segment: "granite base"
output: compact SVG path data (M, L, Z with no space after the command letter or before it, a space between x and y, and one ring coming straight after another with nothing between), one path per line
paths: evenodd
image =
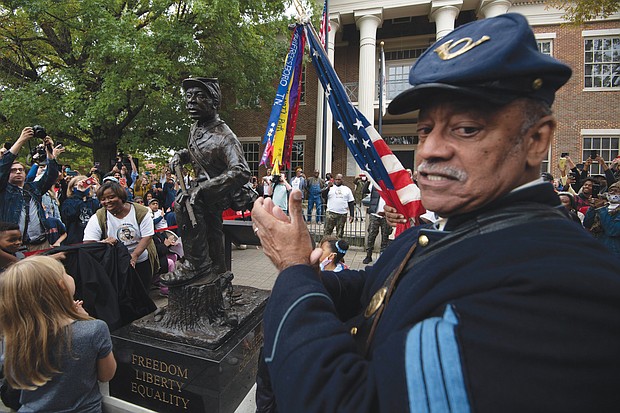
M115 355L118 365L117 372L109 387L110 396L159 412L223 413L234 412L254 384L259 351L263 343L262 328L262 316L269 292L252 288L252 294L259 294L265 296L258 308L248 312L248 316L228 335L219 347L212 349L190 344L167 337L149 335L147 330L127 326L112 333ZM135 323L145 324L144 318Z

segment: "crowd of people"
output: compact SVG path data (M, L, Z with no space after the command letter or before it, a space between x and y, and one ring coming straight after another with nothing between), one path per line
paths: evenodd
M26 173L26 165L16 160L22 147L35 135L31 127L25 127L17 141L0 159L0 196L2 203L0 219L4 226L10 224L17 225L20 232L21 249L27 252L44 250L54 247L96 241L121 242L127 246L132 254L137 251L130 264L141 273L141 279L146 289L157 282L154 263L166 254L165 248L161 249L159 256L148 256L146 245L169 242L165 229L174 231L176 222L173 205L179 186L177 178L164 166L157 173L146 170L139 172L132 156L119 153L110 171L105 174L97 163L86 173L72 169L70 165L58 163L57 158L66 149L60 145L53 147L53 141L48 135L44 140L47 156L34 161ZM97 215L97 211L111 212L114 217L124 218L135 209L134 214L141 218L139 224L124 223L119 229L112 222L106 235L98 231L100 222L107 226L105 213ZM3 248L0 252L0 267L4 268L18 259L19 251L7 251ZM151 264L149 271L140 267L149 257ZM168 271L168 264L156 266L163 271ZM191 179L187 173L183 179ZM160 290L165 294L165 286ZM141 219L148 215L148 220Z
M616 257L620 258L620 155L614 158L609 164L599 155L592 153L583 163L575 164L568 154L563 154L558 161L559 177L555 178L551 174L543 173L541 178L552 183L571 219L585 228L593 236L602 242ZM597 163L604 174L590 174L591 165Z

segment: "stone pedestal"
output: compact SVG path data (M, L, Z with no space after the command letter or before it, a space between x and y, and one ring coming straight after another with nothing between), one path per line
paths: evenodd
M262 331L262 316L269 292L249 287L235 286L235 292L241 295L230 311L236 314L238 326L222 325L212 327L222 331L216 345L204 345L201 331L185 331L185 337L176 338L169 331L158 334L151 334L159 322L157 315L150 315L112 333L115 356L118 363L117 372L109 387L111 396L159 412L214 412L233 412L255 382L258 354L263 342Z

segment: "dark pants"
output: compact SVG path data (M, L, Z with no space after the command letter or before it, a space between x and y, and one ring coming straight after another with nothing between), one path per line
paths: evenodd
M380 252L383 252L387 246L389 241L389 236L392 232L392 228L388 224L385 218L376 216L372 214L369 214L370 219L369 223L368 232L367 247L366 245L367 256L371 256L377 235L381 229L381 239Z
M341 239L343 238L344 234L344 230L347 218L347 214L340 214L329 211L327 211L326 214L324 233L327 236L331 234L335 226L336 228L336 236Z
M277 411L275 396L273 392L270 378L266 363L265 363L263 354L264 348L261 347L258 360L258 364L256 380L256 392L255 396L256 406L256 413L276 413Z

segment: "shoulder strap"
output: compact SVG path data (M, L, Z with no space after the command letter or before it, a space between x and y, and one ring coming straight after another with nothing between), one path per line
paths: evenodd
M146 207L136 203L130 202L130 204L134 207L138 224L140 224L148 213L150 209Z
M560 220L567 219L566 215L557 208L537 203L530 202L526 203L517 203L476 217L460 226L428 249L423 255L412 257L418 242L413 244L401 262L386 279L383 285L375 294L368 308L374 310L370 313L367 308L366 318L374 317L364 347L364 354L366 354L372 342L377 325L382 314L389 301L401 275L408 272L414 265L450 247L454 247L456 243L477 235L486 234L531 222L539 222L547 220Z
M107 212L105 208L101 207L96 212L96 216L102 233L101 238L102 240L107 238Z
M516 203L512 205L480 215L463 224L433 245L426 249L425 254L414 258L410 264L424 260L442 251L448 247L454 246L454 243L459 242L474 236L490 233L525 224L531 222L540 222L548 220L565 220L569 218L559 209L551 206L533 202L525 202L523 203Z

